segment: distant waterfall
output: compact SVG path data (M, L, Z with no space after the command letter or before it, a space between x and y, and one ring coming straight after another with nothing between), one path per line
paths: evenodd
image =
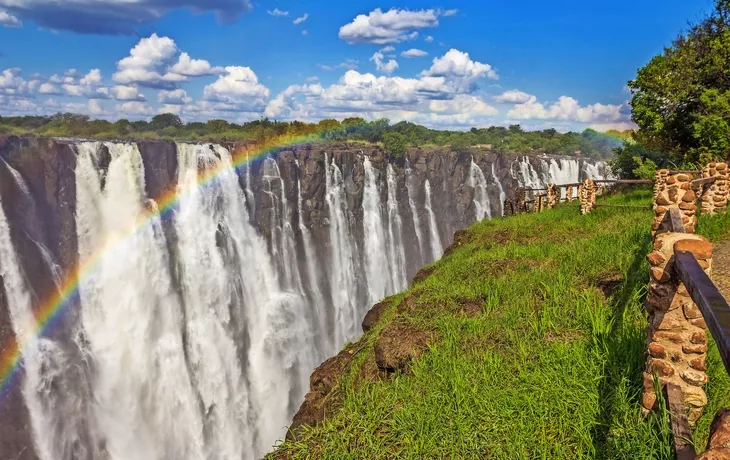
M411 184L413 179L411 169L408 160L406 160L405 167L405 173L406 187L409 205L412 217L417 246L419 248L422 261L425 263L426 261L424 245L424 240L422 235L421 224L417 207L415 202Z
M495 164L493 161L491 164L491 174L494 182L497 186L499 191L500 216L504 216L505 209L504 209L506 197L506 193L497 175L495 169Z
M352 293L357 292L357 283L355 271L354 250L351 244L349 221L345 209L344 183L341 172L334 160L330 163L325 153L326 173L326 201L330 216L331 270L332 275L330 284L332 301L335 312L335 346L340 347L350 338L357 333L358 312L356 300Z
M310 309L314 314L318 325L316 329L321 333L315 335L315 339L319 342L317 349L321 356L325 351L333 348L330 334L324 333L332 328L329 326L334 323L334 318L328 317L326 305L320 282L321 272L317 259L312 240L311 233L304 223L303 218L303 213L301 183L301 167L299 161L296 162L298 172L297 183L297 200L299 229L302 237L303 245L303 251L307 269L308 290L310 295L311 305Z
M480 221L486 218L491 218L491 207L487 187L488 187L486 179L482 171L472 158L471 162L469 180L469 185L475 189L474 201L477 221Z
M389 163L387 166L387 202L389 231L388 236L388 245L390 264L393 270L393 293L407 288L406 261L405 247L403 239L403 228L397 198L397 182L394 168Z
M52 161L70 161L52 180L64 189L55 195L49 182L39 184L25 161L12 164L12 156L0 159L3 184L0 200L0 275L13 333L25 347L18 389L29 412L29 425L39 460L250 460L261 458L285 432L309 388L310 373L325 359L362 334L362 319L373 304L406 288L409 280L422 266L441 257L454 229L461 229L478 219L504 214L503 202L515 186L536 187L610 174L603 162L571 158L517 157L506 172L497 170L506 159L479 157L410 155L413 162L388 159L375 149L371 155L337 149L330 155L317 148L294 147L284 152L236 157L223 145L178 143L165 150L163 170L154 144L64 141L65 153ZM77 261L81 268L78 295L73 295L60 325L37 336L36 298L74 290L61 284ZM61 231L59 242L44 232Z
M429 218L430 241L432 254L432 260L436 260L440 258L443 253L443 249L440 238L435 214L432 209L431 196L431 187L428 178L425 182L425 208L428 214Z

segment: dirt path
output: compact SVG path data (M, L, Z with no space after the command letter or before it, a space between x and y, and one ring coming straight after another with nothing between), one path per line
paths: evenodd
M712 274L712 278L715 283L726 300L730 300L730 241L724 241L724 242L716 244L713 249Z

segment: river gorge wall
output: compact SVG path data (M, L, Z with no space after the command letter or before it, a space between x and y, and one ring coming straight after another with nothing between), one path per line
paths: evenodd
M350 144L305 144L263 153L247 145L155 141L101 142L9 136L0 139L0 418L0 455L14 459L257 459L281 438L307 391L309 374L317 365L360 334L360 321L371 306L382 298L404 289L419 268L439 258L455 233L480 219L502 216L504 202L519 186L542 187L549 183L572 183L608 175L605 163L590 160L529 155L510 157L487 150L412 149L402 158L391 158L377 146ZM23 359L14 363L14 341L23 349Z

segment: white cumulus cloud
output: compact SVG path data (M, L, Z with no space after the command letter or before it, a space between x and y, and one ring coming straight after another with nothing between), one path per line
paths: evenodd
M253 70L248 67L236 66L230 66L225 68L226 73L219 76L218 80L204 88L204 98L208 101L225 103L238 108L243 111L250 111L258 107L263 107L270 94L269 89L260 83L257 76Z
M168 105L176 105L189 104L192 100L183 89L177 89L172 91L162 90L158 92L158 102Z
M563 120L582 123L614 123L622 121L628 121L628 111L624 105L596 104L581 106L576 99L568 96L561 96L556 103L549 105L538 102L536 96L531 96L526 102L516 105L507 113L508 117L519 119L540 119Z
M139 88L133 85L130 86L120 85L112 87L111 92L116 100L121 101L137 101L142 102L146 100L145 96L139 92Z
M527 93L517 90L508 90L500 95L493 97L493 100L498 103L502 103L521 104L529 101L533 96Z
M384 54L379 51L374 53L370 60L375 63L377 71L390 75L393 71L397 69L399 65L394 59L391 59L386 62L384 59Z
M193 59L186 53L180 53L178 58L179 49L172 38L152 34L149 38L142 38L136 46L130 51L130 55L117 63L118 70L113 76L114 81L123 85L136 85L160 89L174 89L182 82L187 81L189 77L196 77L208 75L216 75L223 72L223 68L211 66L209 62L204 60Z
M401 53L401 56L408 58L418 58L427 56L428 54L426 51L418 49L412 48Z
M362 43L382 44L397 43L417 38L420 29L437 27L439 23L438 16L446 16L448 12L433 9L421 10L412 10L394 8L384 13L379 7L369 13L356 16L352 22L341 27L339 31L339 38L351 44Z

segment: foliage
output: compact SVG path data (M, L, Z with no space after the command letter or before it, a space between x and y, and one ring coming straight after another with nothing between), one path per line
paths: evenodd
M400 158L404 156L406 152L406 139L404 135L398 132L388 132L383 135L383 143L386 153L393 158Z
M653 151L641 144L627 142L622 146L615 150L616 156L614 160L610 163L612 171L620 177L626 179L653 179L656 169L667 168L677 166L670 163L670 158L661 153Z
M645 258L651 247L649 230L653 216L646 205L652 200L650 191L636 191L629 194L601 198L609 203L645 207L632 209L599 208L588 216L580 216L574 205L561 205L552 211L477 223L461 236L459 246L428 269L430 275L412 285L408 291L385 300L388 306L381 323L350 347L362 351L352 358L347 371L328 398L339 398L341 402L321 425L297 432L297 440L284 441L270 458L414 458L531 458L672 459L671 432L665 412L642 418L641 401L646 319L643 307L649 268ZM410 374L397 373L387 378L368 377L374 358L373 346L383 328L393 321L433 333L435 337L424 356L412 363ZM593 286L608 273L622 273L624 281L612 297L606 298ZM461 313L465 305L478 304L480 313L473 317ZM721 404L727 397L710 394L711 405ZM713 414L705 415L697 430L705 430ZM695 432L697 443L703 443L704 431ZM725 373L719 365L710 372Z
M638 125L637 140L653 150L665 152L671 161L677 164L698 162L705 163L712 159L726 157L730 146L730 0L716 0L713 12L702 22L692 27L639 71L637 77L628 84L634 94L631 101L633 121Z
M498 152L512 154L546 153L550 154L577 155L593 158L609 158L613 156L613 149L620 145L615 132L608 136L589 129L581 133L570 132L562 134L551 128L541 131L524 131L518 124L508 127L473 128L466 132L431 129L405 121L393 124L387 119L380 119L368 122L361 118L347 118L343 120L326 119L316 123L286 122L264 119L238 124L220 119L198 122L183 123L176 114L158 114L149 121L131 121L122 119L112 123L104 120L90 120L85 116L66 113L50 116L0 117L0 133L13 134L34 134L47 136L113 139L153 138L197 141L209 139L265 143L284 142L299 138L308 140L369 142L374 143L387 142L386 150L395 149L389 153L399 156L409 147L434 146L450 146L452 150L463 151L472 147L488 147Z

